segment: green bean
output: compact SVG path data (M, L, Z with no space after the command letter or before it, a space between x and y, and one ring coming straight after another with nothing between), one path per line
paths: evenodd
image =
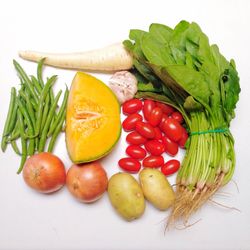
M22 98L25 102L25 105L27 109L27 111L29 115L30 119L32 123L33 128L35 127L36 119L34 109L30 101L30 99L28 95L28 93L24 93L23 91L19 90L19 93Z
M45 102L44 108L42 116L41 129L41 131L44 127L47 117L50 107L50 103L51 105L49 95L47 95Z
M19 92L19 99L21 97L25 102L26 100L26 96L27 92L26 94L23 90L19 90L18 94Z
M64 109L63 114L60 121L53 134L50 141L48 148L48 152L52 152L57 138L59 133L60 133L64 123L66 115L66 109L65 111Z
M29 98L29 96L22 91L20 89L19 93L25 101L28 113L30 117L33 127L34 129L35 125L35 119L36 121L34 110Z
M58 125L58 124L60 121L65 109L66 109L67 101L69 93L69 91L66 85L66 89L64 94L64 98L59 111L56 117L54 122L52 123L51 124L49 131L47 135L48 137L51 136L54 131Z
M54 101L54 95L53 90L54 89L50 88L50 93L49 91L50 98L50 102L53 103ZM47 82L49 80L48 76L47 78Z
M50 88L50 94L49 92L50 98L51 103L53 103L55 98L54 95L53 90L54 89Z
M50 88L50 94L49 92L50 98L50 103L52 104L53 103L55 99L54 95L53 88ZM54 121L56 116L56 108L54 112L53 119L51 121L51 125Z
M37 116L35 130L35 134L39 134L40 132L41 124L42 120L43 108L44 105L43 105L50 88L54 83L56 79L57 76L52 76L47 82L44 87L43 89L40 97L39 104L37 112Z
M39 96L41 94L42 90L42 88L37 79L32 75L31 78L31 82L32 80L33 85L35 88Z
M39 136L35 138L35 151L38 151L39 141Z
M44 88L44 84L42 76L42 69L44 62L46 58L42 58L38 63L37 70L37 76L38 82L42 88L43 86Z
M23 117L20 110L18 108L18 118L20 130L21 139L22 151L22 155L20 164L19 168L17 172L17 174L20 174L23 168L23 166L27 158L27 142L24 136L25 129L24 128L24 124Z
M30 98L30 101L34 110L37 111L38 111L38 106L33 99Z
M18 107L22 114L27 124L28 128L32 128L33 130L33 127L31 119L27 109L26 108L25 104L19 99L21 98L17 98ZM32 135L31 133L30 135Z
M19 138L20 136L19 122L17 118L17 120L15 126L15 127L9 137L7 141L10 142L13 140L15 140Z
M47 131L48 133L49 126L54 115L55 110L57 106L57 104L61 95L62 91L60 90L55 98L55 99L50 108L47 119L42 131L41 137L39 143L38 151L41 152L45 151L44 150L45 145L47 136Z
M20 133L19 128L17 130L13 131L13 133L7 138L7 142L10 142L19 138L20 137ZM30 135L26 134L25 132L24 135L25 139L33 139L38 137L38 134Z
M11 135L8 139L7 137L7 142L12 142L10 141L15 140L19 138L20 136L20 132L19 131L15 131L15 133L11 134Z
M25 89L25 84L22 78L19 76L19 77L21 88L20 90L24 91Z
M32 83L28 76L25 72L21 66L17 61L13 60L13 63L17 71L22 79L23 79L25 86L27 86L27 88L31 95L34 99L37 104L38 102L38 96L35 91L32 85Z
M15 127L15 125L17 121L17 109L18 107L17 102L15 102L12 114L12 117L9 124L8 130L8 134L11 134Z
M21 100L18 97L17 100L19 109L25 120L27 124L28 130L28 135L33 136L34 136L34 130L31 119L28 112L25 107ZM28 149L28 155L33 155L35 150L35 141L32 137L32 139L30 139ZM23 137L25 137L25 133L23 133Z
M11 143L11 145L15 153L19 155L22 155L17 145L15 140L12 140Z
M9 105L9 109L7 115L7 116L4 127L1 143L1 148L3 152L6 150L7 146L7 142L6 140L8 135L8 131L11 119L12 119L12 115L15 103L16 95L16 90L13 86L11 89L11 96Z

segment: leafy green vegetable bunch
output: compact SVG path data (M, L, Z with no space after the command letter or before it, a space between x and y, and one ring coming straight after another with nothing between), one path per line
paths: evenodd
M229 130L230 122L235 115L234 110L239 97L240 90L239 79L234 60L227 61L225 57L221 54L217 45L210 45L207 37L196 23L190 23L182 20L174 29L161 24L151 24L148 32L134 29L130 31L129 40L124 41L125 46L133 56L134 72L139 80L137 97L159 101L172 105L182 113L185 119L190 136L186 146L187 151L177 178L177 198L169 222L181 218L186 219L217 191L220 187L228 182L232 177L235 166L234 140Z

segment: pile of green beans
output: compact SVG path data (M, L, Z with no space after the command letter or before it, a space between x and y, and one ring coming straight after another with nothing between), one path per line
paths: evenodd
M61 89L54 97L53 86L57 78L56 74L48 79L45 83L42 76L42 72L44 59L39 61L37 68L37 76L31 76L29 77L21 66L17 61L13 60L14 66L19 76L21 84L21 88L17 91L15 87L11 87L11 94L9 108L3 132L1 144L1 148L4 153L9 143L11 145L15 153L21 156L21 161L17 173L21 173L22 170L27 157L39 152L52 152L59 134L63 129L65 121L66 111L66 107L69 91L67 85L60 108L58 104L62 91ZM20 151L17 141L20 140L21 149Z

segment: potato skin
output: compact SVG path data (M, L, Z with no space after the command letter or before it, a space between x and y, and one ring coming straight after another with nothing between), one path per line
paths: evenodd
M162 174L159 170L155 169L147 168L145 168L140 172L139 177L140 183L145 197L148 201L158 209L163 211L168 209L173 203L175 199L175 194L171 186L166 178L164 174Z
M145 201L143 193L141 188L139 184L134 177L127 173L117 173L112 176L109 181L108 186L108 195L111 203L118 213L120 215L127 221L131 221L135 219L140 217L144 213L145 207Z

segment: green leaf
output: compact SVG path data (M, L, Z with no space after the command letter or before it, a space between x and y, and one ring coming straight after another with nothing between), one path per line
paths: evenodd
M230 64L229 68L225 72L223 76L222 74L222 80L224 84L225 98L224 104L224 108L226 112L228 117L228 121L232 121L231 120L234 116L234 110L236 107L236 103L238 102L239 98L239 94L241 90L240 87L239 83L239 79L237 71L232 67L234 66Z
M131 29L129 34L129 38L132 40L133 40L137 43L138 41L139 43L144 34L148 33L142 30L136 29Z
M149 62L155 65L164 66L166 66L170 64L174 64L175 62L172 56L169 48L168 45L165 45L160 42L152 35L148 33L143 37L141 42L141 46L143 53Z
M185 101L184 104L185 111L186 109L188 112L195 111L201 111L203 109L202 105L193 98L193 96L188 96Z
M161 24L153 23L150 25L149 32L152 36L156 37L158 41L164 44L168 44L172 34L173 30L169 27L165 25Z
M147 82L152 82L156 83L159 82L159 78L157 78L151 69L151 68L142 63L135 59L133 61L134 66L143 77L147 79Z
M207 83L203 75L197 71L184 65L170 65L166 67L165 68L165 69L178 85L182 87L189 95L191 95L205 106L209 104L209 99L210 91Z
M162 91L162 87L160 86L158 87L153 84L154 83L148 82L149 83L142 82L138 82L137 87L138 87L138 91L147 92L161 93Z
M132 42L129 40L124 40L123 43L124 47L129 51L132 51L134 46Z
M135 97L138 98L151 99L153 100L162 102L172 106L178 110L179 110L178 104L177 106L172 100L165 96L160 94L149 92L137 92Z

